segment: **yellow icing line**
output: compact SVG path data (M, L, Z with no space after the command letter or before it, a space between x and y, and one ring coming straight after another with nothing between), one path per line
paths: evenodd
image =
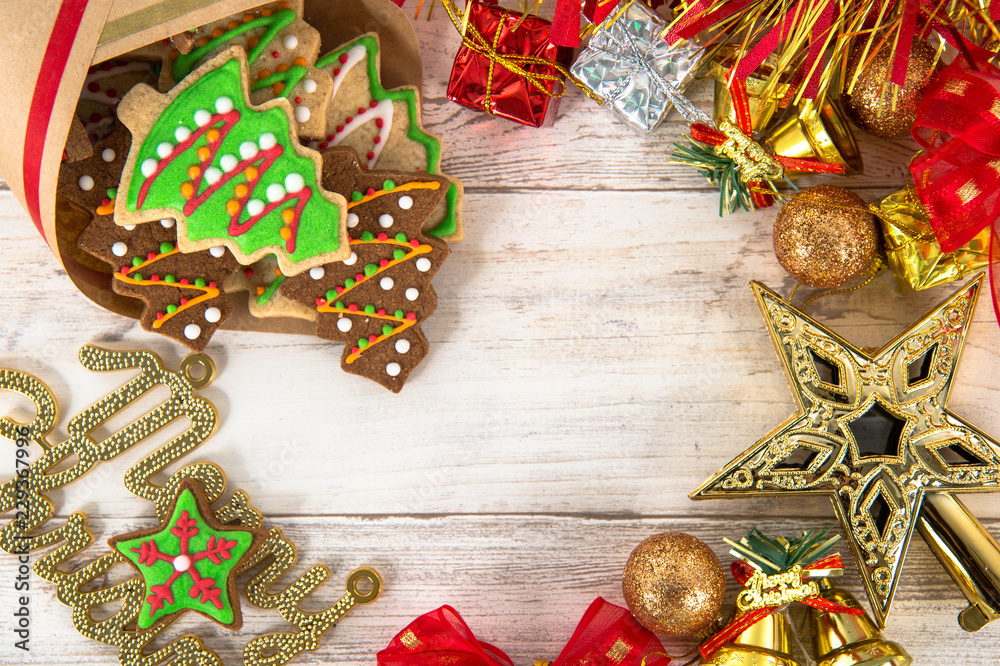
M199 303L209 300L218 296L220 292L218 288L206 287L200 287L190 284L184 285L177 283L168 283L161 280L159 281L145 280L140 281L129 278L118 273L114 273L115 278L127 283L143 286L156 285L163 286L163 285L180 288L186 288L204 290L204 294L188 301L186 304L181 305L172 313L164 313L163 317L156 319L153 323L153 328L158 328L165 322L177 314Z
M381 196L397 192L408 191L416 189L427 189L436 190L440 188L441 184L435 181L429 182L413 182L397 186L391 190L380 190L370 195L366 195L356 202L348 202L348 210L354 207L372 200Z
M346 287L337 297L341 297L357 286L398 264L409 260L413 255L424 254L434 250L430 245L421 245L399 260L393 260L383 267L379 267L377 271L370 276L366 276L350 287ZM386 243L390 241L356 241L351 240L350 244L379 243ZM396 241L392 241L399 245L405 245L412 248L412 246Z
M347 309L337 309L328 303L317 307L316 311L320 313L341 313L347 315L354 315L404 323L409 320L403 318L399 318L392 315L379 315L376 313L369 314L362 310L351 311Z
M170 252L163 254L159 254L152 258L153 259L148 259L142 263L129 269L128 273L131 274L131 273L140 269L164 257L169 256L173 254L179 253L179 249L176 248Z
M114 205L115 201L112 199L109 205L105 206L102 204L97 207L96 212L99 215L106 215L114 213L115 210Z
M415 319L413 320L406 320L401 326L394 328L393 332L387 335L382 335L363 349L356 353L352 353L344 360L348 364L352 364L361 354L370 349L382 341L404 331L417 323Z

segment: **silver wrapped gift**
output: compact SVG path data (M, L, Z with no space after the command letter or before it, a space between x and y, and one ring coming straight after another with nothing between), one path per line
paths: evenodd
M672 47L663 37L666 22L645 4L633 1L617 11L595 31L589 43L572 66L571 71L593 92L611 106L616 114L632 126L649 132L660 123L672 107L676 106L690 120L691 114L701 115L682 94L692 79L701 47L692 42L679 42Z

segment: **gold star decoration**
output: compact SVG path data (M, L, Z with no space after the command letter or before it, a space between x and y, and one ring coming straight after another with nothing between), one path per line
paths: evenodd
M883 624L888 616L907 548L926 492L1000 491L1000 444L946 408L982 282L980 276L877 351L861 350L798 310L761 284L751 284L799 408L796 413L691 493L691 499L755 497L812 494L829 494L853 551L878 621Z

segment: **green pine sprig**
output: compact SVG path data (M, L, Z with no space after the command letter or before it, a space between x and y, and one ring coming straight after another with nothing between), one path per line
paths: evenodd
M740 178L738 167L734 161L715 151L713 147L687 137L689 145L674 144L675 150L669 162L684 164L692 167L704 176L711 184L719 187L720 193L719 216L730 215L738 209L752 211L754 207L749 187Z
M767 575L774 575L788 570L797 564L806 567L826 556L840 536L836 534L829 538L825 538L833 526L829 526L820 531L814 530L803 531L799 538L787 539L783 537L768 538L755 527L747 535L738 542L725 538L724 542L732 547L731 553L763 571Z

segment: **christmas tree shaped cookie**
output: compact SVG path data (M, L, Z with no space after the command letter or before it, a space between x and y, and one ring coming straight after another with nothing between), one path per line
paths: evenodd
M336 147L323 152L323 186L347 194L350 200L348 221L351 255L344 261L332 262L293 277L284 278L278 293L316 312L318 337L345 343L341 366L345 371L367 377L398 393L407 377L428 352L428 343L419 326L436 309L437 297L430 282L449 252L446 243L422 233L422 225L446 193L448 181L440 176L371 171L364 169L354 150Z
M114 223L114 190L118 185L130 144L128 131L121 127L106 140L96 145L94 157L62 166L60 173L60 191L71 201L95 216L76 240L80 248L110 265L114 271L111 284L114 293L141 299L146 304L139 321L144 329L171 337L197 351L203 350L214 332L233 313L232 301L219 287L239 266L231 254L221 246L200 252L182 253L177 250L176 224L174 218L165 218L155 223L122 227Z
M120 102L118 116L132 132L133 141L115 204L115 223L124 226L173 217L177 220L177 245L183 253L226 246L244 266L273 253L284 275L292 275L349 255L346 231L346 202L343 197L320 187L320 154L301 146L294 135L291 105L280 99L253 107L247 98L247 67L244 53L235 46L205 63L164 96L145 86L137 86Z
M192 37L195 41L187 54L173 48L167 50L160 76L160 90L166 92L211 57L233 46L241 47L247 55L251 85L250 99L253 104L260 104L281 96L292 101L298 136L319 137L324 135L326 124L326 111L332 92L332 81L329 75L318 70L314 64L320 52L320 34L302 20L303 0L291 2L281 2L247 11L197 28Z
M224 525L217 520L199 484L191 479L180 484L167 520L160 526L111 538L108 543L138 571L144 583L146 592L137 621L138 630L147 630L183 612L193 611L229 629L237 630L243 625L235 576L268 534L264 530Z
M153 69L153 63L139 60L117 60L102 63L91 67L85 79L84 86L77 104L76 113L83 125L92 143L107 138L116 127L115 113L118 104L126 92L139 83L154 84L156 80Z
M422 128L419 94L415 88L384 89L380 80L379 42L376 35L369 33L320 58L316 63L317 68L328 73L333 79L333 95L327 113L327 135L323 140L311 142L310 146L321 149L333 146L349 146L357 151L367 168L397 171L440 174L441 140ZM458 180L448 177L449 183L445 198L427 220L430 235L453 241L461 240L460 201L463 188Z

